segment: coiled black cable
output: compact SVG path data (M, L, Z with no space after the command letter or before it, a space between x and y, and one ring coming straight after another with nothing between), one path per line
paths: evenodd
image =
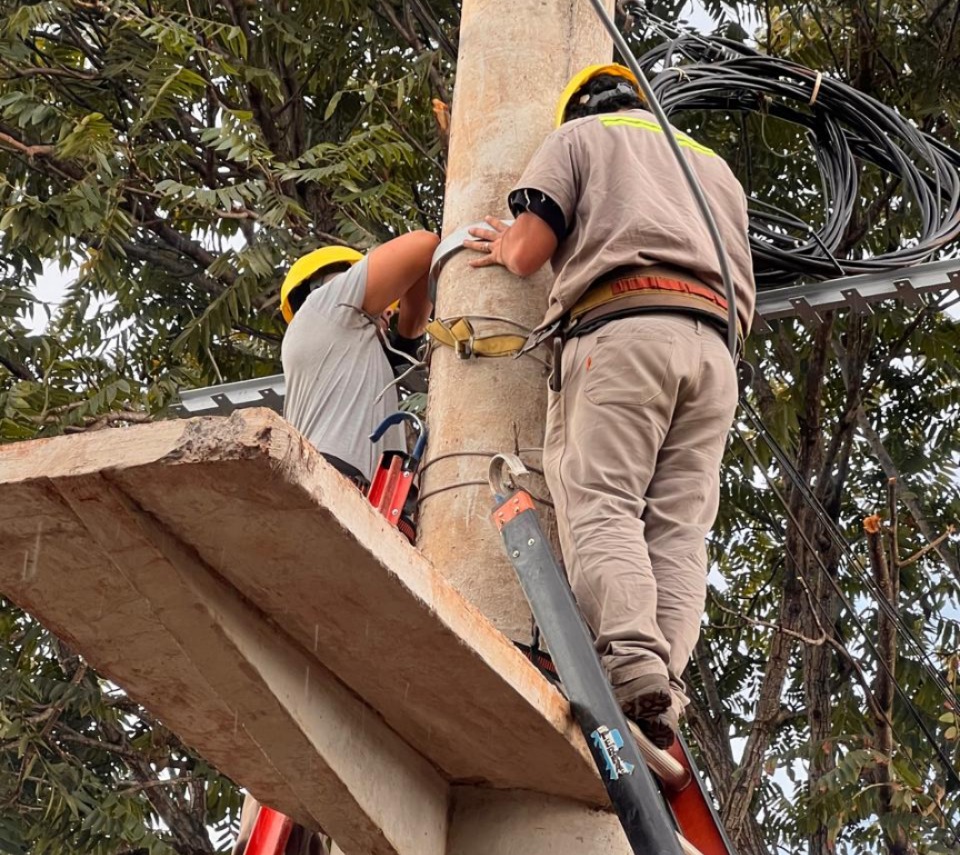
M681 30L649 14L642 5L630 8L648 26L669 38L638 59L667 115L688 111L711 111L768 116L792 123L806 131L821 178L823 221L814 228L795 215L763 201L750 200L750 237L758 288L780 287L801 279L816 280L901 268L926 261L960 238L960 153L921 130L894 110L839 80L787 60L766 56L740 43ZM867 229L856 235L855 216L870 200L860 185L869 166L890 177L887 192L897 212L896 245L875 251L876 236Z

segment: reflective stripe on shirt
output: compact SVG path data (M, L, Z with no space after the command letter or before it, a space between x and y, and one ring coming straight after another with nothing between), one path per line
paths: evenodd
M638 118L617 116L600 116L600 123L605 127L616 127L620 126L631 127L662 133L664 129L657 123ZM674 131L674 136L680 145L701 154L712 157L718 156L714 151L698 142L681 131Z

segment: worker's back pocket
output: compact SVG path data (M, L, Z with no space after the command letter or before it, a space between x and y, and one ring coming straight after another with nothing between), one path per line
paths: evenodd
M676 343L674 339L644 335L624 335L608 336L600 335L584 362L584 393L588 400L597 405L645 406L661 394L668 374Z

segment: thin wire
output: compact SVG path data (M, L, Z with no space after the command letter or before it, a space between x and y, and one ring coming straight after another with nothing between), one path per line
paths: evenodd
M435 456L418 468L421 479L426 470L436 463L449 459L460 457L482 457L490 460L500 452L476 451L454 451ZM462 487L475 486L489 486L489 480L466 480L452 483L429 490L418 497L418 505L423 503L427 499L439 494ZM554 507L553 501L530 493L531 497L536 503L550 508ZM520 454L542 454L542 448L538 447L519 448L515 453ZM544 476L543 470L530 464L526 464L529 471L542 477Z
M418 505L422 504L426 500L442 493L462 487L479 486L489 486L489 481L485 480L468 480L453 483L436 488L427 492L418 498ZM550 508L554 508L553 502L547 499L526 491L533 501L538 504Z
M817 496L810 489L782 448L766 427L759 415L745 398L741 397L741 406L751 422L777 459L783 471L790 479L794 486L814 512L827 533L858 575L865 586L873 595L878 607L894 622L903 636L910 642L920 659L925 671L947 700L953 704L955 709L960 709L960 698L943 678L922 644L898 612L884 597L875 583L866 572L852 548L836 522L831 518Z
M783 505L786 513L796 527L805 545L817 561L829 582L850 613L865 642L892 680L901 699L905 702L933 748L938 754L950 777L960 786L960 779L950 760L946 758L937 741L920 718L916 709L882 659L852 603L834 578L827 570L825 564L814 546L807 537L802 527L791 510L787 500L770 478L766 469L759 460L754 447L743 434L737 425L734 429L747 448L771 489ZM781 460L774 448L775 441L765 429L759 433L785 470L793 465L787 460ZM908 630L895 610L891 616L902 630ZM946 695L956 697L947 686ZM879 596L878 603L887 602Z
M465 451L455 451L449 452L435 456L420 466L418 472L422 476L425 471L435 464L443 460L450 459L462 456L471 457L483 457L490 459L502 452L494 452L478 450L469 450ZM542 448L536 447L520 448L514 453L519 454L542 454ZM542 475L542 472L531 467L531 471L534 471Z

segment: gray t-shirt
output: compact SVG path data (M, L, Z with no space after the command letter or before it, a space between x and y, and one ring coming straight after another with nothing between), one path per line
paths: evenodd
M402 430L398 427L391 428L380 443L371 443L368 436L389 415L397 411L398 398L395 386L390 387L377 403L376 398L395 377L380 343L375 319L361 311L367 280L367 263L365 259L331 279L309 295L290 323L282 344L282 359L286 388L284 417L323 453L334 456L355 467L369 479L383 450L403 450L405 446Z

